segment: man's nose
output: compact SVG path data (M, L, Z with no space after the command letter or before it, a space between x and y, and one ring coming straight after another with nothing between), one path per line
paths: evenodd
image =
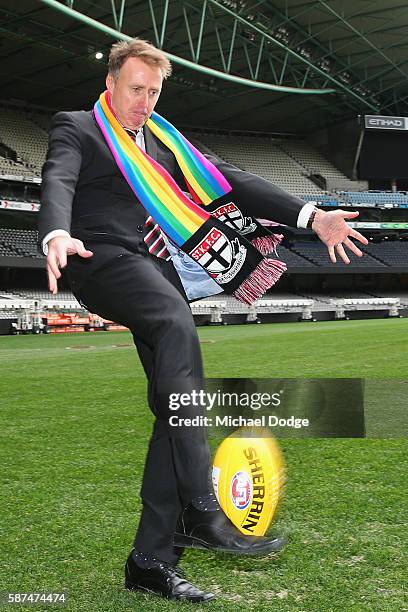
M142 106L144 111L147 112L148 108L149 100L149 96L148 92L143 92L141 95L140 101L141 105Z

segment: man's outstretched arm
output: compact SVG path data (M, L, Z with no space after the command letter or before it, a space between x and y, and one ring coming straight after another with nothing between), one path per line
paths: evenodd
M61 275L60 269L66 266L68 255L77 254L83 257L92 257L92 252L86 250L82 242L70 236L71 215L74 196L82 161L82 154L80 138L78 131L69 113L61 112L54 116L49 138L49 146L46 160L42 171L41 204L39 215L39 240L42 249L47 256L47 269L49 289L53 294L57 293L58 287L57 281Z
M327 212L316 208L312 205L278 187L269 181L249 172L240 169L214 156L206 154L207 158L220 170L231 185L233 190L233 197L237 197L237 203L241 211L245 215L266 219L294 227L307 227L310 216L316 211L311 228L326 246L332 263L336 263L336 252L345 263L351 263L344 249L348 249L358 256L363 254L350 238L352 238L364 245L368 243L366 238L347 224L346 220L355 218L360 213L337 210Z

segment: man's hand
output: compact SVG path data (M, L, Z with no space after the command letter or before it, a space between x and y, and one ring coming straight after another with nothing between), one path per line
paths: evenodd
M363 255L362 251L350 240L350 236L365 245L368 244L368 240L361 234L346 224L346 219L353 219L359 215L359 211L351 212L347 212L339 209L334 211L326 212L318 209L314 220L312 224L312 228L321 240L327 247L330 258L333 263L336 263L336 257L335 248L343 261L348 264L350 261L345 251L344 247L346 247L355 254L360 257Z
M49 241L48 246L47 265L48 283L50 292L56 294L58 290L57 280L61 277L60 268L64 268L67 263L67 256L69 255L76 254L82 257L87 258L92 256L93 252L86 249L82 241L68 236L57 236Z

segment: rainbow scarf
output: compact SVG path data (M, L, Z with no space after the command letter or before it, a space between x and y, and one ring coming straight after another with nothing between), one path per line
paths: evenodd
M241 233L236 226L224 221L231 213L231 206L238 216L240 212L234 203L227 201L226 197L232 190L231 185L216 167L208 160L170 123L154 111L146 125L158 139L172 151L182 172L193 200L187 197L167 171L146 153L138 147L116 118L110 103L109 92L104 91L94 106L95 118L119 168L138 200L159 225L162 231L182 250L199 263L224 290L232 293L241 301L252 303L277 281L286 267L282 262L263 258L264 254L276 246L280 237L265 239L259 237L259 224L252 223L258 232L252 243L242 235L248 233L248 224Z

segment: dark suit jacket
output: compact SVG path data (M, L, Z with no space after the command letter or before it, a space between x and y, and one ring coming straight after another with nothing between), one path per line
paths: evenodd
M59 112L54 116L49 138L49 147L42 174L41 205L39 216L39 243L49 232L56 229L66 229L72 236L80 239L95 253L89 260L74 256L68 258L70 272L84 277L120 251L147 252L143 239L145 233L144 224L147 214L124 179L93 116L92 111ZM271 183L255 175L243 171L212 156L207 156L225 176L233 188L232 200L236 201L244 215L271 219L287 225L296 226L298 214L304 204L302 200L285 192ZM172 153L144 126L146 152L164 167L182 188L186 190L182 174Z

